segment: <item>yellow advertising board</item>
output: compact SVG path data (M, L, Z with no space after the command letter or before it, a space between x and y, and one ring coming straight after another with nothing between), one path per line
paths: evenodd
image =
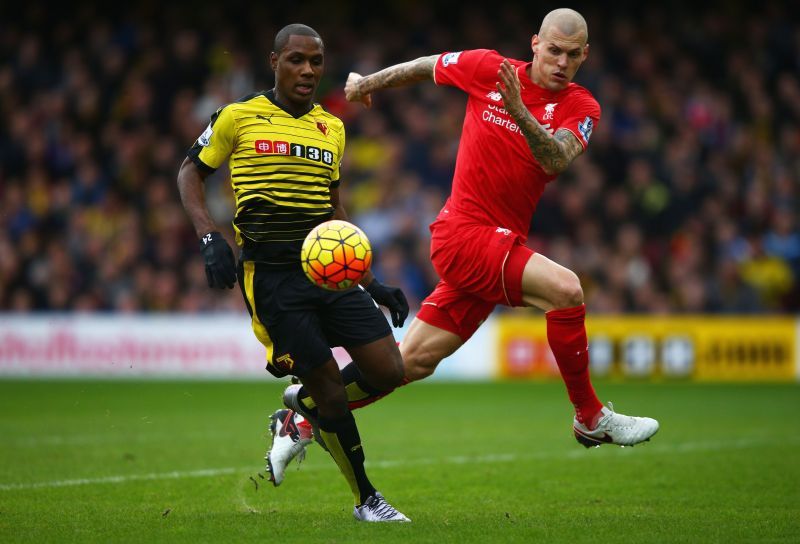
M643 378L690 378L707 381L790 381L798 379L797 354L798 325L794 318L771 316L746 317L698 316L590 316L587 321L593 375L625 376ZM496 322L496 349L499 376L507 378L523 378L557 376L558 370L547 342L544 315L500 314Z

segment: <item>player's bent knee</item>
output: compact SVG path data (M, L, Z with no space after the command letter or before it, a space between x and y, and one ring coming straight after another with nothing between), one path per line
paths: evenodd
M405 355L404 360L405 374L405 378L411 381L415 381L423 379L433 374L440 360L429 352L415 352Z
M320 414L330 418L336 418L345 416L349 409L347 395L344 387L328 384L324 384L321 389L316 390L316 391L309 389L315 401Z
M555 302L557 308L567 308L581 305L584 301L584 295L580 281L575 272L567 271L559 278L559 282L556 291L557 300Z
M377 388L388 391L400 386L405 376L405 370L403 365L403 361L398 352L397 357L392 357L388 364L382 369L381 375L378 379L379 383L374 384Z
M401 384L405 376L402 357L393 342L391 348L383 351L369 359L370 364L364 364L367 360L362 360L362 364L359 365L359 369L369 385L379 390L386 391L391 391Z
M405 377L410 381L416 381L424 379L433 374L436 368L414 366L406 369L406 373Z
M320 415L330 418L340 418L345 416L349 410L346 396L344 393L341 397L337 396L334 398L322 398L316 403Z

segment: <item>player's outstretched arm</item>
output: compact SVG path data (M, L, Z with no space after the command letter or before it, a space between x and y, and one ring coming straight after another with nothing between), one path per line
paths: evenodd
M200 246L205 262L205 270L209 287L221 289L225 288L232 289L236 282L236 262L231 248L218 229L210 215L205 199L204 184L205 176L188 157L182 163L178 176L177 182L182 203L200 240Z
M355 73L350 73L345 86L345 95L347 100L353 102L360 102L369 107L371 103L370 93L387 88L403 86L426 80L433 80L434 74L434 68L439 55L431 55L388 67L373 74L365 76Z
M497 89L503 99L504 107L519 126L534 156L547 174L554 175L559 174L565 170L573 160L583 152L583 147L571 131L564 129L559 129L554 135L541 125L532 115L522 101L520 93L520 83L515 68L505 59L498 72L498 78Z

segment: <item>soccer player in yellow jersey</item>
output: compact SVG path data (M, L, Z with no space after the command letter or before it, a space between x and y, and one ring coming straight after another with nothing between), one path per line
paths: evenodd
M312 101L323 71L324 45L318 33L306 25L291 24L277 33L269 62L275 74L275 86L271 91L255 93L218 109L182 164L177 178L182 201L200 240L210 287L231 288L238 281L252 319L253 330L267 351L267 370L277 377L296 375L317 402L319 438L351 486L355 501L354 517L364 521L410 521L375 490L364 469L365 458L356 423L348 407L344 383L353 383L367 395L390 391L403 380L403 362L390 328L374 301L390 309L394 326L401 326L408 313L408 305L400 289L382 285L369 273L359 288L338 292L323 291L306 279L300 265L300 247L306 235L316 225L330 219L348 219L339 196L339 167L346 139L342 122ZM274 486L281 483L286 465L313 439L310 423L293 410L280 410L272 416L273 445L267 455L268 467ZM231 249L211 219L204 197L204 178L227 160L237 207L233 223L240 252L238 266ZM333 357L330 346L344 346L357 364L343 377Z

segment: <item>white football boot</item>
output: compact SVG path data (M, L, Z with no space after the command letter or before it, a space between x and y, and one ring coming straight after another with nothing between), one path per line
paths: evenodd
M590 430L584 424L580 423L576 417L573 422L573 429L575 437L585 447L598 447L603 444L614 444L622 446L630 446L647 441L659 430L659 422L651 418L628 416L614 412L612 403L608 402L608 408L602 407L601 415L597 425L594 430Z
M310 423L301 415L291 410L281 409L271 415L270 430L273 438L272 445L265 458L267 462L266 470L270 475L269 479L275 486L279 486L283 480L286 468L293 459L297 458L299 463L305 458L306 447L312 440L312 431Z
M362 505L354 507L354 516L358 521L377 522L410 522L410 519L390 505L380 493L376 492L373 496L369 497Z
M312 414L308 413L299 401L299 391L302 386L301 384L291 384L284 390L283 397L283 403L285 407L303 416L311 426L313 433L313 437L320 446L327 451L329 451L321 436L317 419Z

